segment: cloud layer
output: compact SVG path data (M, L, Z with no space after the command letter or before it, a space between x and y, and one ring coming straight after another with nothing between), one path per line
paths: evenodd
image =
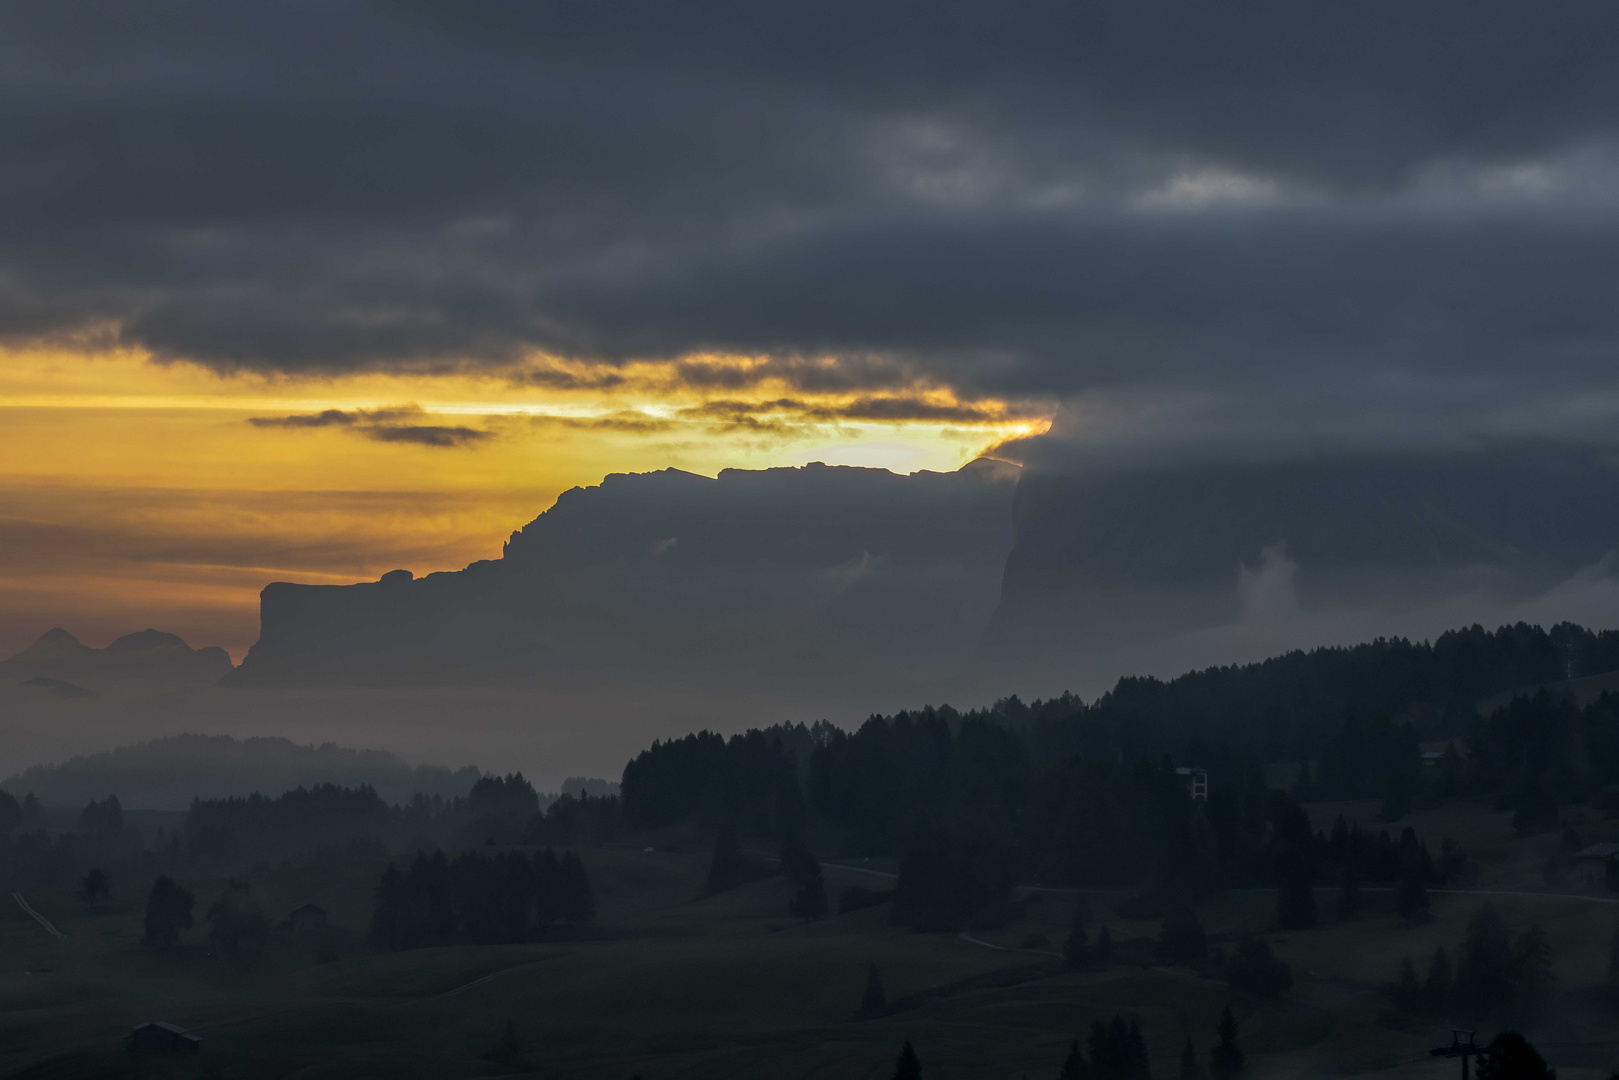
M611 388L626 360L671 359L682 382L721 394L774 380L801 391L869 396L947 389L958 402L1060 396L1110 416L1137 399L1202 402L1213 430L1328 418L1351 430L1515 426L1533 434L1605 428L1614 418L1619 272L1619 10L1597 2L1528 8L1443 2L1420 5L1093 3L808 6L479 4L135 5L113 12L74 3L0 6L0 336L118 342L219 368L311 373L506 365L538 386ZM477 437L370 423L371 437L462 444ZM703 358L740 353L760 360L744 368Z
M351 430L379 442L411 444L436 448L449 448L471 446L493 437L491 432L462 425L434 425L419 422L426 414L418 407L403 407L395 409L369 410L326 409L315 413L295 414L279 417L250 417L248 423L263 428L306 429L336 427Z

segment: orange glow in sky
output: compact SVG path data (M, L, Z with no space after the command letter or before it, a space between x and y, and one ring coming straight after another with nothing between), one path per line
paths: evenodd
M420 574L499 556L501 542L573 486L597 483L606 473L675 467L711 476L726 467L757 468L821 461L910 471L955 469L1007 437L1044 430L1052 409L1047 403L961 402L945 391L921 386L898 394L807 394L769 380L739 378L725 391L695 391L668 362L627 365L605 380L547 361L501 371L313 377L222 375L191 365L154 363L137 353L0 352L0 655L9 655L52 626L63 625L93 646L149 625L179 633L194 645L221 644L238 660L257 635L257 593L270 580L337 582L369 580L399 566ZM686 362L746 374L753 362L739 357L699 357Z

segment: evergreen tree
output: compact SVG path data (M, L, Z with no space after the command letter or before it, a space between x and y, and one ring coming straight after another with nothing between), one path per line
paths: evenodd
M1109 929L1105 925L1099 930L1096 942L1091 953L1092 962L1099 964L1104 964L1110 962L1113 954L1113 943Z
M1509 1010L1515 992L1512 945L1507 929L1493 905L1486 900L1469 921L1467 934L1460 950L1456 968L1455 1000L1462 1018L1472 1022L1499 1020Z
M1210 1080L1229 1080L1242 1075L1245 1070L1245 1055L1237 1041L1237 1023L1228 1006L1223 1012L1217 1028L1218 1042L1210 1052L1209 1069Z
M180 930L191 928L194 899L191 893L166 876L160 876L154 883L149 894L143 927L143 944L155 948L169 948L176 944Z
M1069 1051L1059 1074L1059 1080L1092 1080L1091 1070L1081 1051L1079 1042L1076 1038L1071 1043Z
M110 897L111 881L105 870L98 867L88 871L80 881L78 895L83 903L92 904Z
M114 834L122 830L123 820L121 805L116 795L109 795L107 799L101 802L91 799L79 817L79 829L86 833Z
M1619 927L1616 928L1609 955L1607 969L1607 973L1610 989L1619 993Z
M1359 880L1359 870L1351 863L1344 867L1342 888L1337 901L1337 917L1341 920L1348 920L1358 916L1363 905L1363 898Z
M1179 1066L1179 1080L1203 1080L1203 1068L1198 1058L1190 1035L1188 1035L1184 1043Z
M404 881L397 868L390 862L386 868L374 892L372 917L370 934L372 942L379 947L389 949L401 949L400 926L402 912Z
M1087 929L1090 913L1090 906L1082 896L1076 904L1069 936L1062 947L1065 966L1069 968L1079 968L1091 960Z
M232 954L236 953L244 942L264 943L268 936L268 923L245 881L231 880L222 894L209 908L206 915L211 924L209 934L210 940Z
M1280 881L1278 896L1277 923L1282 930L1304 929L1316 925L1316 910L1313 889L1313 873L1308 860L1297 848L1291 847L1277 858Z
M1478 1059L1476 1072L1477 1080L1556 1080L1556 1070L1550 1068L1535 1046L1516 1031L1505 1031L1496 1035Z
M1408 955L1402 961L1399 979L1388 991L1395 1009L1408 1016L1414 1016L1422 1014L1425 1001L1424 992L1411 959Z
M1149 1057L1139 1022L1131 1020L1128 1025L1124 1044L1125 1080L1151 1080Z
M508 1067L531 1072L534 1066L527 1060L516 1034L514 1021L508 1019L500 1038L492 1048L481 1055L486 1060Z
M1430 1013L1437 1014L1443 1013L1450 1003L1454 985L1454 976L1451 964L1443 947L1437 948L1433 956L1423 988L1426 1007Z
M895 1069L892 1075L892 1080L921 1080L922 1074L920 1062L910 1041L907 1039L896 1061Z
M1516 1021L1532 1025L1538 1019L1551 998L1555 983L1555 977L1552 971L1550 942L1538 928L1532 927L1518 937L1513 948L1511 969L1513 985L1511 1015Z
M1171 908L1163 923L1157 949L1157 956L1160 963L1173 964L1198 964L1207 958L1207 941L1202 927L1190 905L1181 904Z
M443 851L436 851L431 859L421 858L420 892L413 914L428 941L447 941L454 937L456 927L449 860ZM552 868L557 868L553 855L550 860Z
M593 893L582 861L576 852L570 851L563 856L560 865L560 907L563 920L572 923L586 923L592 921L594 914Z
M1093 1022L1089 1040L1090 1058L1094 1074L1095 1080L1118 1080L1119 1072L1117 1055L1109 1027L1104 1021L1098 1019Z
M1384 800L1379 816L1383 822L1390 823L1401 821L1411 813L1418 778L1409 767L1403 767L1396 770L1390 777L1384 791Z
M802 918L818 918L826 913L828 905L820 863L795 829L784 834L781 850L781 863L784 874L796 890L789 902L789 913Z
M1275 957L1265 939L1257 934L1245 933L1239 941L1230 960L1225 963L1225 977L1233 987L1255 995L1270 998L1278 997L1292 985L1292 975L1287 965Z
M562 896L563 892L561 864L552 849L548 848L543 852L537 852L534 857L538 920L542 924L552 924L563 920ZM453 914L451 920L453 930Z
M0 838L4 837L14 830L24 820L21 806L14 796L9 793L0 791Z
M1429 913L1429 900L1426 883L1427 874L1419 858L1411 856L1403 860L1400 880L1397 890L1397 903L1400 913L1407 923L1415 924L1427 920Z
M1123 1016L1116 1014L1110 1022L1094 1021L1089 1039L1093 1080L1150 1080L1149 1064L1144 1039L1138 1022L1125 1020Z
M734 826L728 823L721 827L717 835L707 882L707 894L711 895L728 890L744 882L747 877L745 860L741 850L738 834Z
M1350 846L1351 834L1344 816L1340 813L1335 820L1328 844L1328 860L1341 867L1348 866L1351 858Z
M872 1017L880 1015L886 1011L887 1003L886 993L881 981L877 966L874 962L869 965L868 975L859 1012L861 1016Z

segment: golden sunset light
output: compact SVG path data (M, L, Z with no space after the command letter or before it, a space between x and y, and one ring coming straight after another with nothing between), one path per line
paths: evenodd
M809 460L910 471L954 469L1003 439L1044 430L1052 407L1043 403L959 402L947 392L806 395L770 377L704 396L681 382L677 363L628 365L605 387L546 386L530 376L538 370L554 384L567 368L550 362L491 372L322 376L224 374L128 352L88 354L41 350L8 352L0 361L0 531L0 604L38 617L8 624L0 652L20 647L54 624L69 622L91 642L158 623L187 637L227 647L238 660L257 635L258 591L271 580L346 583L403 567L420 575L498 556L502 542L570 487L593 484L609 473L676 468L712 476L721 469L797 465ZM703 357L694 362L746 373L746 358Z

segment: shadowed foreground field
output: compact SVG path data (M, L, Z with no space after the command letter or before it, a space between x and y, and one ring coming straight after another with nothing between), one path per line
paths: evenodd
M281 934L236 958L210 951L201 921L172 953L154 953L140 946L142 898L122 893L94 910L63 893L27 897L66 936L53 939L8 896L0 913L0 1075L25 1077L440 1077L526 1075L590 1078L885 1078L904 1039L914 1041L929 1077L1055 1077L1069 1039L1118 1011L1141 1020L1156 1077L1174 1077L1186 1036L1206 1056L1222 1008L1234 1009L1253 1076L1331 1075L1452 1076L1456 1066L1425 1054L1443 1032L1399 1027L1377 989L1409 954L1421 963L1437 944L1453 950L1480 897L1436 894L1433 921L1410 928L1374 893L1362 918L1339 924L1324 916L1317 929L1270 936L1276 952L1293 967L1297 985L1278 1002L1255 999L1187 969L1119 964L1101 970L1066 972L1056 957L1073 911L1072 893L1035 893L1018 922L972 939L893 928L885 906L806 923L787 917L788 886L776 878L703 899L708 854L696 837L676 851L588 850L582 852L598 895L598 922L586 940L373 953L362 938L380 862L331 870L286 870L253 875L253 894L274 918L308 900L327 907L339 932L318 946ZM1552 941L1563 1004L1536 1035L1565 1080L1602 1075L1619 1060L1619 1012L1600 991L1619 908L1598 898L1495 897L1509 927L1539 926ZM1198 909L1212 941L1228 942L1244 929L1264 929L1275 911L1272 890L1230 890ZM134 1056L121 1049L125 1030L153 1018L180 1024L203 1036L204 1050L191 1057ZM1157 935L1158 924L1111 915L1117 896L1090 894L1092 906L1120 945ZM876 962L895 1010L880 1019L854 1019L869 965ZM511 1021L529 1069L485 1058ZM827 866L828 890L888 883L856 869ZM225 883L191 880L200 915Z

